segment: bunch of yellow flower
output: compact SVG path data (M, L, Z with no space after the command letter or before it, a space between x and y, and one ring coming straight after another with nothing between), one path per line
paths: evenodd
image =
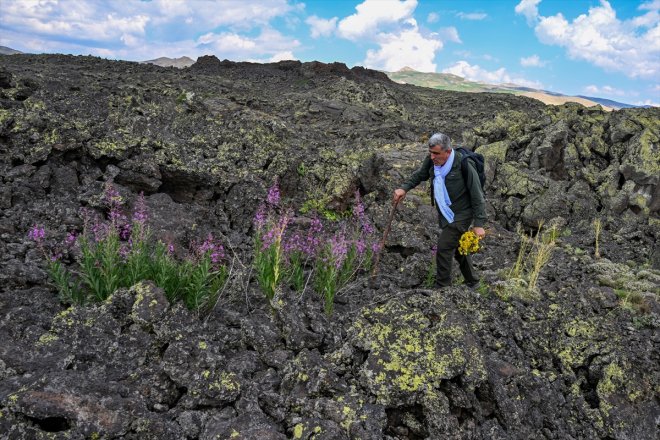
M477 252L480 248L479 244L480 238L475 233L471 231L466 231L461 237L459 241L459 245L458 250L461 255L466 255L471 254Z

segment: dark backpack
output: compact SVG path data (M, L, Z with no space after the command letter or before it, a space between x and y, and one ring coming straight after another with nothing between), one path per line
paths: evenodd
M485 184L485 162L483 154L476 153L463 147L459 147L455 149L455 150L460 152L462 157L461 162L461 168L464 180L467 182L468 165L467 162L468 159L472 159L480 181L482 189L483 191Z

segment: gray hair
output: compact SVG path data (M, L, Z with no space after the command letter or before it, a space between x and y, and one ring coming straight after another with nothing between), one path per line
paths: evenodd
M442 150L447 151L451 149L451 139L446 135L440 132L433 134L430 138L428 142L428 147L431 148L435 146L441 146Z

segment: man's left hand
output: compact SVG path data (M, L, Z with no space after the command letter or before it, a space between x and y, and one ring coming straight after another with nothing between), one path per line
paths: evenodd
M485 230L481 227L474 227L473 230L474 233L481 239L485 237Z

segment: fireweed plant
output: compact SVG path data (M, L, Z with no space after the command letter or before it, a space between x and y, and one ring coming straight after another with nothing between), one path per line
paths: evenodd
M339 290L345 286L361 271L370 271L374 254L380 250L374 228L366 215L359 191L355 191L355 203L352 217L341 225L337 231L328 239L324 239L323 244L318 250L314 264L314 285L316 290L324 299L324 308L327 314L331 314L334 307L334 299Z
M276 181L269 191L266 201L260 205L253 220L255 229L254 242L254 267L258 283L268 300L272 300L278 287L284 276L283 236L290 219L290 213L278 214L280 195L279 185Z
M148 215L143 194L139 196L130 220L123 212L123 200L114 187L108 185L104 193L104 201L108 210L107 218L102 219L85 209L82 214L84 222L83 232L77 237L71 232L60 249L76 256L76 271L68 271L61 261L64 251L52 252L49 265L49 273L64 303L78 304L104 300L119 288L129 287L144 279L150 279L163 289L170 302L181 300L191 310L214 304L227 276L224 248L211 234L201 243L192 243L187 256L180 260L175 258L174 245L153 240L147 223ZM43 249L44 230L36 226L29 232L29 237Z
M267 199L258 209L254 217L255 237L255 248L254 265L257 280L266 297L271 301L280 283L287 282L297 292L302 293L311 277L314 288L324 299L325 309L328 314L332 313L335 295L361 270L369 271L374 253L379 249L373 228L366 214L358 191L355 195L355 204L351 218L343 222L334 233L326 232L320 218L314 217L306 228L290 226L294 223L291 210L279 213L280 192L276 182L269 190Z
M47 262L47 270L49 275L58 291L59 298L62 303L82 303L84 299L82 290L78 281L74 280L61 261L65 253L68 253L71 247L75 244L77 237L75 233L70 232L64 241L63 246L60 245L51 251L47 250L45 228L38 225L34 225L28 234L28 238L34 241L40 251L43 255Z

